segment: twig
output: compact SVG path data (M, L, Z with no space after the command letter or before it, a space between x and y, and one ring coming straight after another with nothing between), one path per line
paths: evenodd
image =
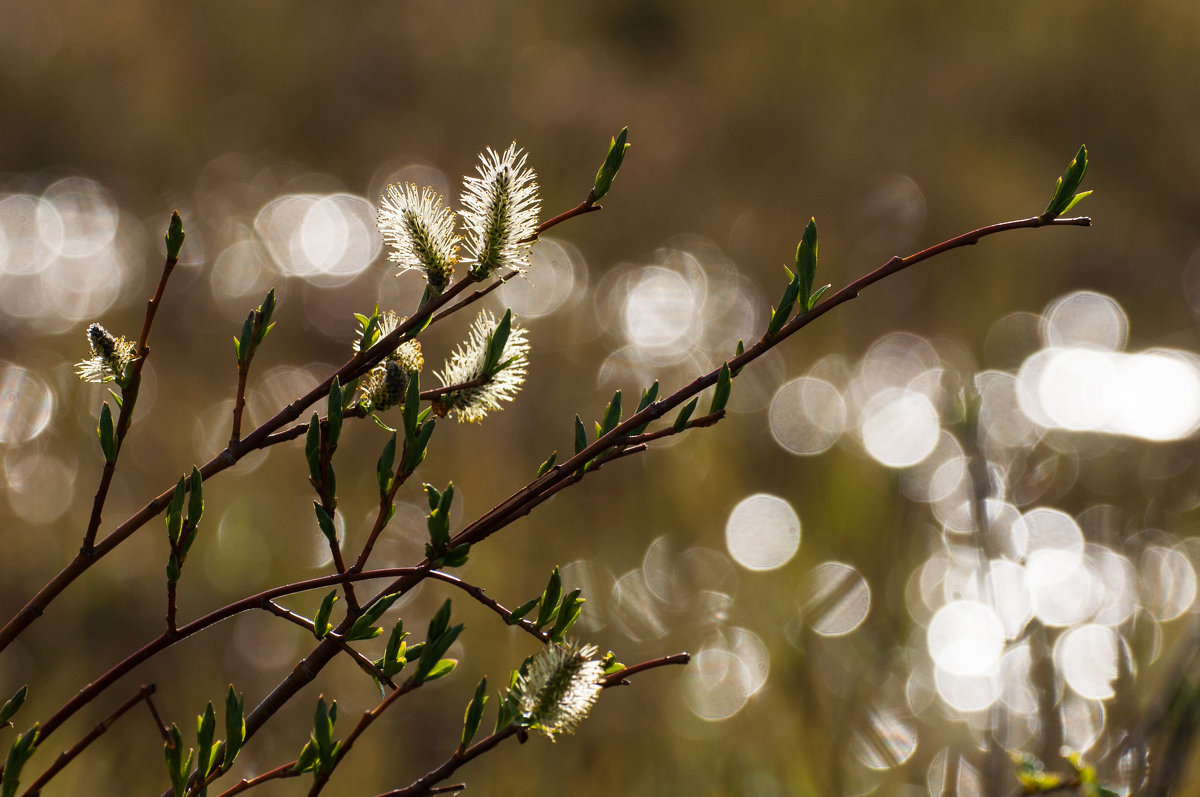
M479 281L469 272L441 294L424 303L417 311L367 350L358 352L336 371L307 393L287 405L241 440L230 444L199 469L202 477L206 480L237 463L244 456L269 444L267 439L284 426L298 419L303 411L328 394L335 377L344 385L365 373L395 349L403 339L450 314L438 312L452 303L464 290ZM26 628L43 615L46 609L64 590L88 569L166 508L175 488L171 485L97 543L92 545L100 521L98 505L94 510L94 524L90 523L83 550L27 602L0 630L0 652L4 649ZM592 203L589 209L574 208L543 223L536 229L536 235L568 219L601 207ZM149 311L138 346L143 348L165 281L165 275L153 300L155 311ZM135 363L135 374L140 374L140 365ZM453 307L456 311L469 301ZM126 401L125 406L132 408L132 402ZM124 427L118 421L118 433Z
M369 659L351 646L341 636L333 635L338 642L341 650L353 659L358 666L368 675L393 689L397 688L396 684L379 668ZM266 601L261 608L274 615L293 623L311 633L315 633L315 627L312 621L281 606L273 601Z
M249 779L243 779L229 789L220 793L219 797L232 797L267 781L300 776L301 772L294 769L295 761L292 761Z
M469 761L489 751L506 739L525 730L511 724L482 740L464 751L456 751L443 764L427 773L406 787L381 794L376 797L413 797L437 793L432 787L440 781L448 777ZM663 666L686 664L690 659L690 654L680 653L640 663L624 669L607 677L604 682L604 688L628 684L627 677Z
M478 602L502 617L507 623L512 616L512 612L496 601L487 596L483 588L464 581L450 574L437 570L430 570L426 574L428 578L439 580L457 587L465 592ZM529 633L543 643L549 639L549 632L540 631L529 621L524 619L514 625Z
M326 576L293 583L270 589L229 604L183 626L173 635L163 633L127 657L81 690L42 724L38 738L42 743L64 722L80 708L88 703L118 679L145 661L169 647L209 627L245 611L263 608L266 602L289 595L335 585L350 581L362 581L384 578L394 579L398 576L417 572L419 568L390 568L379 570ZM329 645L332 654L338 650L337 640L327 639L322 642Z
M129 698L103 720L92 728L81 740L69 749L61 753L51 766L45 770L39 778L33 782L22 797L37 797L44 786L92 743L107 731L122 715L139 702L145 700L152 711L161 730L161 720L157 716L150 698L156 688L154 684L141 686L138 692Z
M377 718L401 697L413 691L421 686L423 682L418 681L413 677L405 681L400 688L395 689L373 708L365 712L347 737L342 741L338 751L336 760L332 768L315 776L314 783L308 793L308 797L315 797L321 792L336 768L346 757L356 741Z
M116 449L112 460L105 463L94 499L91 513L80 551L80 556L92 557L95 540L102 518L102 512L111 484L117 461L131 422L140 386L141 372L150 353L148 343L150 332L169 279L177 262L176 258L166 257L155 293L147 303L147 307L137 345L137 356L130 366L130 375L122 390L122 398L114 435Z

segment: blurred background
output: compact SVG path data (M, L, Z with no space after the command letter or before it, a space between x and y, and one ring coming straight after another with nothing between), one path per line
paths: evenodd
M375 203L391 181L434 186L453 205L482 148L524 147L539 177L545 219L583 200L612 135L628 124L632 147L602 211L557 227L535 250L531 274L487 298L493 312L512 306L534 344L530 377L515 405L475 426L443 422L372 563L393 566L419 561L425 537L420 481L456 485L455 531L525 483L551 451L569 452L575 412L590 426L616 388L630 405L654 378L669 393L760 336L810 216L820 224L820 283L838 287L887 261L983 224L1039 214L1080 143L1089 145L1092 227L1018 231L936 259L871 288L753 365L736 381L729 418L608 466L476 549L462 574L511 607L539 593L555 564L588 601L578 634L629 663L686 650L694 660L607 693L574 737L501 747L458 773L473 794L1012 795L1018 788L1006 751L1025 751L1062 770L1059 747L1079 750L1120 793L1155 793L1146 755L1190 759L1190 703L1166 711L1197 641L1200 363L1200 147L1200 6L1194 3L853 3L614 0L604 3L161 3L0 0L0 611L7 619L77 552L102 463L93 432L105 389L74 378L91 321L134 339L158 275L169 212L180 209L188 236L153 337L136 419L105 514L105 531L226 444L236 374L229 340L271 286L278 291L277 327L254 362L247 412L256 424L329 374L351 354L356 312L413 310L423 287L414 273L396 279L375 229ZM299 443L252 456L206 485L206 520L180 586L185 619L279 583L330 572ZM84 576L0 658L0 695L32 683L18 727L46 717L84 684L161 631L167 542L157 519ZM331 794L372 794L405 785L443 760L458 743L463 710L481 674L496 688L535 646L459 593L429 583L391 610L417 638L446 596L467 629L453 650L460 670L404 699L378 721L334 778ZM160 655L78 714L29 766L36 773L142 683L157 683L159 711L183 728L232 682L255 705L312 645L301 629L266 614L242 616ZM153 723L138 709L64 772L44 794L153 794L167 786ZM342 736L379 693L353 665L337 661L243 752L234 775L247 777L293 759L307 738L318 693L339 700ZM373 517L375 460L387 434L362 420L348 425L338 456L346 546L361 545ZM465 333L473 310L425 332L426 382ZM306 786L295 780L264 785L260 794L296 794ZM976 395L977 423L961 422L961 393ZM284 601L311 617L320 594Z

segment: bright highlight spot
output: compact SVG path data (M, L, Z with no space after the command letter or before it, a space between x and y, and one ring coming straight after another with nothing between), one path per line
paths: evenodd
M845 402L836 388L827 381L810 377L802 377L788 382L780 387L772 399L769 412L769 422L772 434L777 442L790 452L800 455L816 455L828 450L838 439L845 429L847 411Z
M1118 675L1117 659L1118 651L1118 637L1110 627L1090 624L1071 629L1060 638L1055 647L1055 659L1069 686L1082 697L1095 700L1109 699L1115 695L1113 684Z
M858 628L868 615L871 598L869 586L865 579L852 565L836 562L827 562L817 566L805 579L800 590L799 600L801 616L818 635L830 637L846 635Z
M937 447L940 428L937 411L926 395L913 391L893 388L885 390L873 397L863 409L860 430L864 446L871 457L888 467L901 468L918 464Z
M797 552L800 542L801 528L800 519L787 501L777 497L759 493L743 499L732 511L726 525L726 545L732 558L739 564L748 569L758 571L772 570L782 566Z
M1081 431L1126 435L1154 441L1179 440L1193 433L1200 425L1200 370L1193 355L1171 350L1157 350L1134 354L1091 349L1043 349L1027 359L1018 373L1018 397L1021 408L1027 416L1042 426Z
M927 632L928 650L936 665L952 675L980 675L988 673L998 660L1005 646L1005 629L993 610L977 601L955 601L944 606L935 613Z

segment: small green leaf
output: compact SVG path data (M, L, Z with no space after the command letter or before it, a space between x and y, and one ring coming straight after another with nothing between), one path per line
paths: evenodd
M464 727L461 739L461 748L465 749L475 737L481 723L482 715L488 698L486 694L487 680L485 676L479 683L472 699L469 703L464 716Z
M463 625L459 624L449 628L435 640L427 640L419 658L416 672L413 677L419 684L429 680L434 668L444 666L441 657L457 638L463 629ZM455 664L450 664L451 670ZM438 676L446 674L447 670Z
M1088 163L1086 146L1081 146L1077 154L1057 182L1055 192L1043 215L1050 217L1059 216L1083 198L1087 194L1077 196L1076 192L1079 187L1086 172Z
M256 348L261 344L274 325L271 321L276 302L276 297L275 288L270 289L263 302L257 310L257 317L259 328L257 333L253 342Z
M730 396L731 390L731 374L728 363L724 363L719 374L709 410L709 415L724 410Z
M36 723L28 730L16 738L11 745L3 770L3 775L0 781L0 797L15 797L19 786L19 779L23 768L36 749L39 735L39 727Z
M246 729L244 718L244 697L237 694L232 684L230 683L225 702L225 717L226 735L224 761L225 766L232 765L245 739Z
M677 416L673 424L673 431L680 432L686 428L688 421L696 408L698 403L699 397L695 397L686 405L682 409Z
M328 397L327 410L326 443L327 448L331 453L336 447L339 439L343 421L343 396L339 378L335 376L331 384Z
M213 756L216 719L213 705L210 700L204 713L197 717L197 753L196 764L197 772L204 778L211 773L215 763Z
M501 359L511 331L512 311L508 309L489 338L487 352L482 371L487 374L494 374L502 365Z
M651 405L656 400L659 390L659 382L656 380L651 386L643 391L635 414L639 413ZM649 425L649 421L635 427L630 430L630 435L637 435L643 433Z
M374 638L382 634L382 628L373 627L374 623L399 599L401 593L397 592L383 596L363 612L355 621L345 635L346 640L351 641Z
M586 430L579 416L575 416L575 453L577 454L584 450L587 446L587 437Z
M203 488L203 479L198 469L194 466L190 479L187 518L188 523L193 527L198 526L202 517L204 509Z
M28 693L28 685L23 685L17 691L0 709L0 725L4 725L12 718L22 705Z
M450 674L456 668L458 661L455 659L441 659L437 661L421 679L422 683L430 682L438 679Z
M185 793L192 760L193 751L189 748L185 757L183 750L183 744L180 732L176 725L172 724L168 734L168 738L164 745L164 754L170 779L175 797L182 797Z
M556 565L551 574L546 587L541 597L541 604L537 618L534 624L536 628L540 628L552 620L555 616L561 593L562 583L559 569Z
M337 540L336 535L336 530L333 518L323 506L318 502L314 500L313 504L320 529L324 535L331 544L336 544Z
M393 470L395 460L397 441L396 435L392 434L385 445L377 462L377 478L381 497L386 497L394 479Z
M571 591L563 600L559 608L554 625L550 633L550 640L555 641L561 641L565 635L579 618L585 600L580 597L582 590L577 588Z
M428 444L435 427L435 420L431 419L422 425L416 437L409 450L405 465L406 472L412 473L422 463L427 453Z
M310 738L301 751L297 758L296 762L293 766L293 770L299 772L304 772L313 770L316 766L318 759L318 752L316 746L315 741Z
M180 539L183 522L183 508L186 491L186 480L181 475L174 490L166 512L166 521L169 539L172 547L178 546Z
M557 456L557 451L554 451L546 460L542 462L538 469L536 478L539 478L546 474L554 464Z
M431 619L428 627L427 640L433 640L443 635L448 627L452 609L451 602L448 598L443 603Z
M177 262L180 251L184 241L185 235L182 229L182 221L179 213L177 210L172 213L165 239L167 258L172 263Z
M106 401L102 406L99 417L97 432L102 452L106 462L110 464L116 461L117 453L117 445L111 409Z
M334 605L338 599L337 589L332 589L324 598L314 619L314 635L318 640L323 639L327 636L331 628L330 618Z
M404 641L408 635L403 629L403 620L398 620L390 633L384 656L375 662L376 666L380 668L387 677L391 677L402 670L406 662L407 647Z
M411 442L416 436L420 421L420 397L419 374L410 374L406 390L404 405L402 409L406 442Z
M743 341L739 338L735 352L735 359L743 354L745 350ZM737 377L743 368L739 368L733 369L732 374L733 377Z
M795 262L797 275L799 282L799 291L798 295L802 300L801 310L805 312L812 308L811 297L818 260L817 226L814 219L810 219L797 249Z
M310 477L314 486L319 488L323 481L321 471L320 456L321 440L319 414L313 413L306 433L305 452L306 459L309 469Z
M611 139L609 148L604 161L597 173L589 199L593 203L598 201L606 195L622 163L625 152L630 145L626 143L628 134L628 127L624 127L617 136Z
M471 545L464 543L449 549L444 555L440 557L441 563L440 567L451 568L461 567L467 562Z
M815 307L823 295L831 288L831 284L827 283L819 288L809 297L808 304L809 308Z
M785 265L785 271L788 275L789 282L776 308L772 309L766 334L766 338L772 338L779 332L790 316L800 292L800 275L792 273Z
M620 423L622 411L621 402L622 404L621 390L615 391L612 399L607 406L602 421L599 425L597 432L597 438L609 432Z
M540 596L530 600L513 610L510 615L506 620L508 625L515 625L539 604L541 600Z
M252 309L248 314L243 324L240 335L234 338L235 344L235 351L238 363L243 365L249 361L253 350L252 334L255 314Z

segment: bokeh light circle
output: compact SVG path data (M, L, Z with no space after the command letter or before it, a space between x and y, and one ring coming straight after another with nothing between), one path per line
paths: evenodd
M787 450L797 455L814 455L822 453L834 445L844 430L847 416L846 404L839 391L827 381L811 377L802 377L787 382L778 389L771 401L769 413L769 424L774 439Z
M772 570L783 566L797 551L800 543L801 529L800 519L787 501L775 496L761 493L747 497L737 504L730 514L726 526L726 544L731 557L740 565L750 570L761 571Z

